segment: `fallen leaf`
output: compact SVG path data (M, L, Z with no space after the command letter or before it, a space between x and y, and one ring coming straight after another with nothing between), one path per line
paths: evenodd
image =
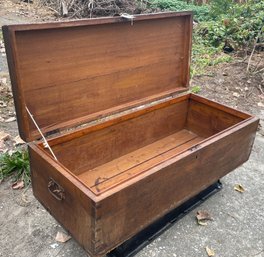
M7 133L3 131L0 131L0 140L3 141L4 141L10 138L10 135Z
M196 217L197 219L198 224L204 226L205 226L208 224L204 221L212 220L213 220L213 219L210 214L206 211L202 211L200 209L197 213Z
M215 253L213 249L210 249L207 245L205 249L209 257L215 256Z
M236 184L234 187L235 190L241 193L244 193L245 191L244 187L240 184Z
M6 123L12 122L16 120L16 117L11 117L5 120Z
M64 243L71 239L71 236L68 235L62 232L57 232L57 234L55 238L56 241L59 242Z
M203 226L207 226L207 223L201 220L199 220L197 221L199 225Z
M18 180L20 181L16 181L13 185L12 183L12 189L14 189L15 190L24 188L24 181L22 180Z
M19 135L17 136L12 140L15 142L15 146L20 145L25 143L20 137Z

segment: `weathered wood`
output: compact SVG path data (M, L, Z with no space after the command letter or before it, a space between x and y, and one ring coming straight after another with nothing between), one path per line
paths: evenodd
M31 176L34 196L40 201L52 216L58 220L87 251L92 254L93 249L94 233L94 203L92 199L90 191L82 185L79 181L74 179L67 171L43 153L34 143L29 145ZM64 196L61 201L57 200L48 190L48 185L51 180L53 180L61 186L64 190Z
M187 88L189 81L189 68L192 16L187 12L180 15L167 14L143 15L136 16L133 26L124 19L116 18L87 21L79 21L75 23L57 23L29 25L17 25L4 27L4 36L7 42L12 40L14 47L9 50L17 62L9 61L10 72L13 76L15 96L21 107L16 109L17 114L23 122L18 125L22 138L26 141L32 140L39 136L34 125L25 114L25 104L27 106L44 132L60 128L63 124L71 127L83 121L83 118L98 112L102 115L107 114L115 107L121 108L130 107L136 102L143 103L150 98L162 97Z
M250 115L193 94L174 95L188 88L189 78L189 63L192 27L192 16L189 12L153 14L136 16L133 25L121 17L31 25L14 25L3 28L20 133L24 140L36 139L38 135L26 112L27 105L43 132L50 132L56 129L62 130L70 126L71 130L47 140L58 158L57 162L40 141L29 143L33 190L35 196L45 207L76 239L92 257L101 257L114 248L163 215L201 191L247 160L251 151L258 123L258 119ZM95 124L72 129L82 123L106 116L109 120L101 119ZM151 101L164 98L168 96L174 96L155 103ZM119 115L107 116L115 113Z
M97 226L97 233L96 237L100 239L95 247L98 253L105 251L106 248L111 249L120 243L132 236L152 222L210 185L240 165L248 159L254 139L258 123L258 119L252 119L218 136L200 143L198 147L189 150L173 158L154 167L142 175L130 180L128 184L121 186L98 203L98 208L96 214Z
M76 174L79 174L86 170L91 169L143 147L180 130L184 128L188 107L188 101L185 100L162 109L154 110L128 120L114 124L105 128L100 129L100 125L95 127L99 128L99 129L82 136L60 144L53 145L52 140L50 145L51 145L59 161L65 165L69 169Z

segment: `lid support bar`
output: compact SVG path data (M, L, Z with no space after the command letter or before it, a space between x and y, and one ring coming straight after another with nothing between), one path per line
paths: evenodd
M34 124L42 137L44 141L44 147L47 147L51 153L55 160L58 160L50 146L47 141L45 137L40 129L33 116L29 110L27 106L26 105L26 110L28 113Z

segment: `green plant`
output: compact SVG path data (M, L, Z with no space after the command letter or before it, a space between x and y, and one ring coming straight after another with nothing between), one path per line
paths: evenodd
M264 20L264 1L260 0L250 0L243 4L238 4L234 3L230 0L212 0L210 10L211 20L200 24L197 29L197 34L202 37L206 45L210 45L216 47L223 45L223 48L227 46L232 49L236 49L248 47L252 47L254 43L257 36L263 28ZM263 32L260 36L259 41L263 41Z
M151 5L151 7L158 8L159 8L162 10L181 11L189 11L189 10L193 11L194 15L194 19L198 21L203 21L208 19L209 18L208 13L209 15L209 9L208 5L205 5L199 6L192 3L186 3L185 1L177 0L152 0Z
M13 176L14 181L17 181L22 180L24 183L24 185L27 185L31 182L30 177L29 158L28 151L24 150L19 150L11 154L6 153L2 155L0 158L0 180L10 176Z
M201 87L199 86L194 86L191 88L191 92L196 94L200 92L201 92Z

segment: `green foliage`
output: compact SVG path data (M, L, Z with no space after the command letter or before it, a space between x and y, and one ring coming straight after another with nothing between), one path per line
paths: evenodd
M252 47L257 36L263 28L264 20L264 1L260 0L254 1L250 0L246 3L240 4L231 3L231 0L212 0L210 12L211 17L212 17L211 21L204 22L200 24L197 30L197 35L203 38L206 45L210 45L215 47L219 47L222 44L228 45L235 49L247 47ZM263 40L263 32L262 34L259 40Z
M189 4L184 1L180 0L153 0L151 3L152 7L156 8L160 8L161 10L180 11L193 11L194 15L194 19L195 19L198 21L203 21L208 19L209 10L208 5L206 5L198 6L192 3L189 3Z
M23 150L19 150L11 154L3 154L0 158L0 180L13 175L14 181L23 180L25 185L28 185L30 182L30 175L29 160L29 156L27 151Z
M201 91L201 87L199 86L193 86L191 90L191 92L196 94L200 92Z
M222 50L222 45L218 47L216 47L205 44L204 40L198 35L197 36L196 31L194 34L192 52L192 61L191 72L191 76L200 75L204 75L204 70L205 72L206 67L216 65L220 63L230 62L233 58L229 55L223 53Z

